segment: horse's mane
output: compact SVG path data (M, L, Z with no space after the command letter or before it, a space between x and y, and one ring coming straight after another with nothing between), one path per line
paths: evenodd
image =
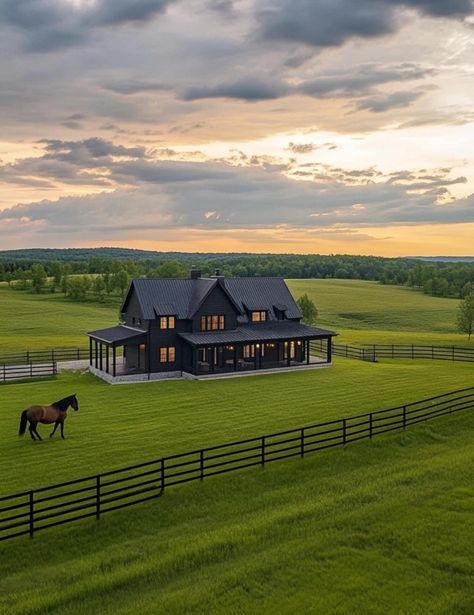
M70 404L75 396L76 395L72 395L52 403L51 406L53 406L62 411L67 409Z

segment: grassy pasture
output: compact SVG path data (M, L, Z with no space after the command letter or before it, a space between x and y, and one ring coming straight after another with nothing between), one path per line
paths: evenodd
M471 527L474 510L474 448L472 442L474 412L466 412L367 442L271 465L171 489L158 501L106 516L99 522L87 521L40 532L32 543L26 538L0 544L0 613L9 615L164 614L168 615L309 614L470 615L474 610L474 546ZM165 382L111 387L88 374L64 373L54 380L0 386L0 494L65 480L189 449L391 406L474 384L471 364L423 361L388 361L372 364L338 358L330 369L204 382ZM407 289L340 280L301 280L288 283L296 296L307 291L320 309L320 324L343 332L338 341L363 341L459 343L464 339L453 331L457 301L428 297ZM0 350L84 344L83 331L114 323L117 311L109 307L77 304L55 295L34 295L0 288ZM76 391L82 408L68 417L65 442L58 437L38 443L16 437L21 410L32 403L47 403ZM46 437L51 427L39 426L40 433Z
M68 346L80 346L85 347L87 343L85 333L96 328L109 326L117 321L118 308L90 303L76 303L64 298L61 294L36 294L28 292L11 290L4 284L0 284L0 353Z
M169 490L159 501L106 516L100 523L89 521L45 532L30 543L27 539L0 544L0 612L10 615L83 615L94 613L121 615L178 615L292 614L296 613L390 615L470 615L474 609L474 545L472 538L474 448L472 444L474 413L465 412L383 438L351 445L347 449L315 454L301 460L283 462L258 469ZM36 446L37 456L48 448L56 468L70 462L63 446ZM120 457L120 446L110 444L102 449L113 448ZM22 473L28 473L32 466L22 466ZM77 437L80 420L74 427Z
M451 390L473 385L473 365L444 362L388 362L374 364L337 358L334 367L309 371L210 381L175 381L111 386L88 374L62 374L55 380L3 385L0 390L0 467L9 469L2 473L0 494L78 477L170 454L355 414L412 401ZM76 392L82 409L77 413L70 411L65 428L67 440L61 441L56 434L55 439L34 443L26 433L23 441L16 437L21 409L36 403L46 404ZM47 437L51 427L39 426L40 433Z
M368 281L326 279L328 280L287 280L288 286L296 298L305 293L313 299L319 310L318 325L325 327L332 328L340 334L336 341L342 343L414 343L467 345L467 337L456 332L456 319L459 302L457 299L432 297L410 288L395 286L387 286Z

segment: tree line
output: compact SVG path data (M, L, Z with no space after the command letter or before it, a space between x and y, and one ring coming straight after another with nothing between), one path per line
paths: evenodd
M230 277L255 276L273 276L289 278L330 278L378 281L383 284L405 285L435 296L464 298L474 284L474 262L426 262L414 259L343 255L243 254L158 253L123 249L69 249L65 250L33 250L0 252L0 279L19 288L31 288L39 293L46 288L63 291L70 296L96 294L100 296L122 292L121 279L136 277L182 278L187 276L192 264L201 270L204 276L212 275L218 267L222 275ZM78 280L79 275L86 276Z

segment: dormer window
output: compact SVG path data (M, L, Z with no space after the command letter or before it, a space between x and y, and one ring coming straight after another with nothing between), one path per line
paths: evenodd
M160 318L160 329L164 330L169 329L174 329L175 327L176 321L175 316L163 316L161 317Z
M224 315L202 315L200 322L200 331L222 330L226 329L225 328L225 319Z
M254 322L265 322L267 319L267 312L265 311L252 311L251 314L251 321Z

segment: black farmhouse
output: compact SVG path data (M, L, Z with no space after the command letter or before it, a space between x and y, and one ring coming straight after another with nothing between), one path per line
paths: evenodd
M266 369L297 367L314 363L331 363L331 342L334 332L312 327L301 323L302 315L283 278L225 278L218 273L210 278L203 278L198 270L192 269L188 279L133 279L121 308L122 317L121 324L111 328L89 332L91 370L99 375L108 374L112 377L129 374L160 374L164 376L203 375ZM310 340L320 340L319 348L323 348L323 358L310 355ZM123 353L116 350L123 347Z

